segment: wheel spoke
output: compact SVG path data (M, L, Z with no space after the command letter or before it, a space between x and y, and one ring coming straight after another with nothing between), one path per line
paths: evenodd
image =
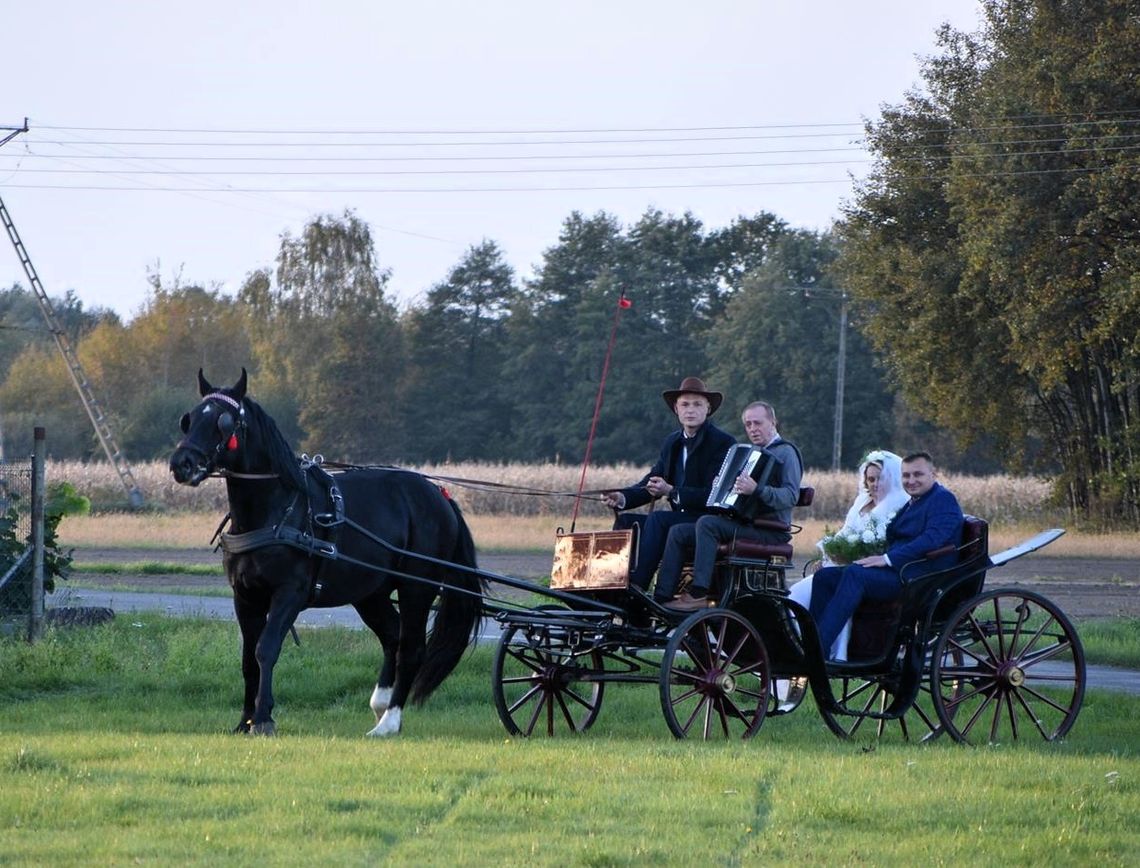
M1033 698L1059 712L1063 713L1067 713L1069 708L1060 704L1049 697L1037 691L1030 687L1024 685L1016 691L1016 694L1024 706L1026 700L1022 697L1022 693L1026 693Z
M535 695L541 692L541 686L536 684L527 691L516 701L508 707L512 714L527 703L532 700Z
M1018 725L1017 718L1013 701L1013 691L1006 691L1002 696L1000 704L1005 706L1009 721L1013 740L1017 740L1018 736ZM995 730L992 740L996 741L997 735Z
M1047 732L1040 717L1029 704L1026 700L1021 691L1017 691L1015 695L1019 703L1043 739L1047 741L1053 740L1053 735ZM1058 710L1065 711L1037 694L1033 694Z
M1035 664L1046 661L1058 655L1072 651L1072 645L1067 642L1058 642L1048 648L1044 648L1030 656L1025 656L1019 657L1019 663L1023 669L1027 669Z

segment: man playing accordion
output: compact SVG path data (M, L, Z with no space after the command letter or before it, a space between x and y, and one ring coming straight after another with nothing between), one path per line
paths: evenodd
M765 543L787 543L791 538L789 532L755 524L756 519L770 520L786 527L791 524L792 510L798 500L803 471L801 458L797 447L779 436L774 408L766 402L756 401L745 407L741 418L752 446L761 447L768 455L761 458L759 481L749 473L741 473L733 480L730 492L721 492L733 503L729 514L711 514L700 517L696 523L675 526L669 531L653 597L670 608L681 611L695 611L708 606L718 545L739 538ZM689 591L674 599L683 565L692 558L693 580Z

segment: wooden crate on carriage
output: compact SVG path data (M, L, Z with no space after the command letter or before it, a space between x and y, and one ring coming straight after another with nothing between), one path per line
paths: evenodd
M557 533L550 587L561 590L625 590L628 586L629 574L635 545L634 530L627 529L610 531Z

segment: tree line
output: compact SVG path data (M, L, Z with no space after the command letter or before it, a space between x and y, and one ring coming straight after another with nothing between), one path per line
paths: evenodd
M62 321L130 456L143 459L168 455L179 415L195 402L195 372L202 366L211 380L230 382L248 367L252 391L299 450L357 462L582 460L603 373L608 375L591 460L647 462L673 421L659 394L695 374L727 396L716 421L740 437L739 409L761 398L776 405L782 433L799 444L809 467L831 466L842 306L847 307L841 465L850 469L869 448L930 449L946 468L982 473L999 469L1045 471L1074 513L1107 524L1140 525L1140 356L1135 339L1140 325L1140 112L1134 101L1140 73L1140 21L1127 0L1063 3L1058 0L985 0L979 32L940 31L940 54L925 60L922 87L866 125L867 142L876 162L831 232L792 229L775 214L760 212L709 228L693 215L649 210L629 226L604 213L571 213L529 277L518 278L493 240L473 245L420 302L401 310L387 291L389 276L366 225L351 212L314 218L299 234L283 236L275 266L252 271L232 297L210 287L166 285L154 274L147 304L128 324L105 310L84 311L72 294L57 301ZM35 423L48 425L57 457L98 457L84 415L28 294L16 286L0 294L1 419L6 452L18 451ZM615 320L617 329L608 371L604 365Z
M243 365L250 371L252 392L300 450L361 463L451 461L582 461L612 334L614 339L591 459L601 463L645 460L675 423L660 396L692 373L727 395L719 422L742 436L736 416L747 402L763 397L778 406L785 435L799 441L809 465L829 466L832 452L840 299L832 291L836 247L832 235L792 229L770 213L738 218L730 226L708 230L692 214L672 215L652 210L628 227L606 214L571 214L532 277L520 281L493 240L472 246L419 303L400 310L388 293L389 272L381 264L368 226L352 213L314 218L297 236L284 235L275 266L251 272L233 296L202 286L166 286L153 274L146 304L128 323L106 310L86 311L71 295L59 303L80 358L127 454L141 460L167 456L178 434L177 418L196 401L195 372L201 366L213 382L235 380ZM12 452L33 422L50 426L52 450L60 458L100 457L88 424L49 336L33 327L39 315L33 298L15 286L0 295L5 321L27 324L0 335L0 361L7 365L0 396L7 451ZM903 418L868 344L852 326L846 346L849 406L844 431L844 457L852 464L870 447L894 441Z

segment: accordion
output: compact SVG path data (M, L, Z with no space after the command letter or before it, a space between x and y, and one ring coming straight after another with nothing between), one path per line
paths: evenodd
M735 480L744 472L755 480L758 487L765 485L773 470L780 461L774 454L762 448L746 444L736 444L728 450L721 467L713 482L706 504L707 509L735 512L740 495L733 491Z

